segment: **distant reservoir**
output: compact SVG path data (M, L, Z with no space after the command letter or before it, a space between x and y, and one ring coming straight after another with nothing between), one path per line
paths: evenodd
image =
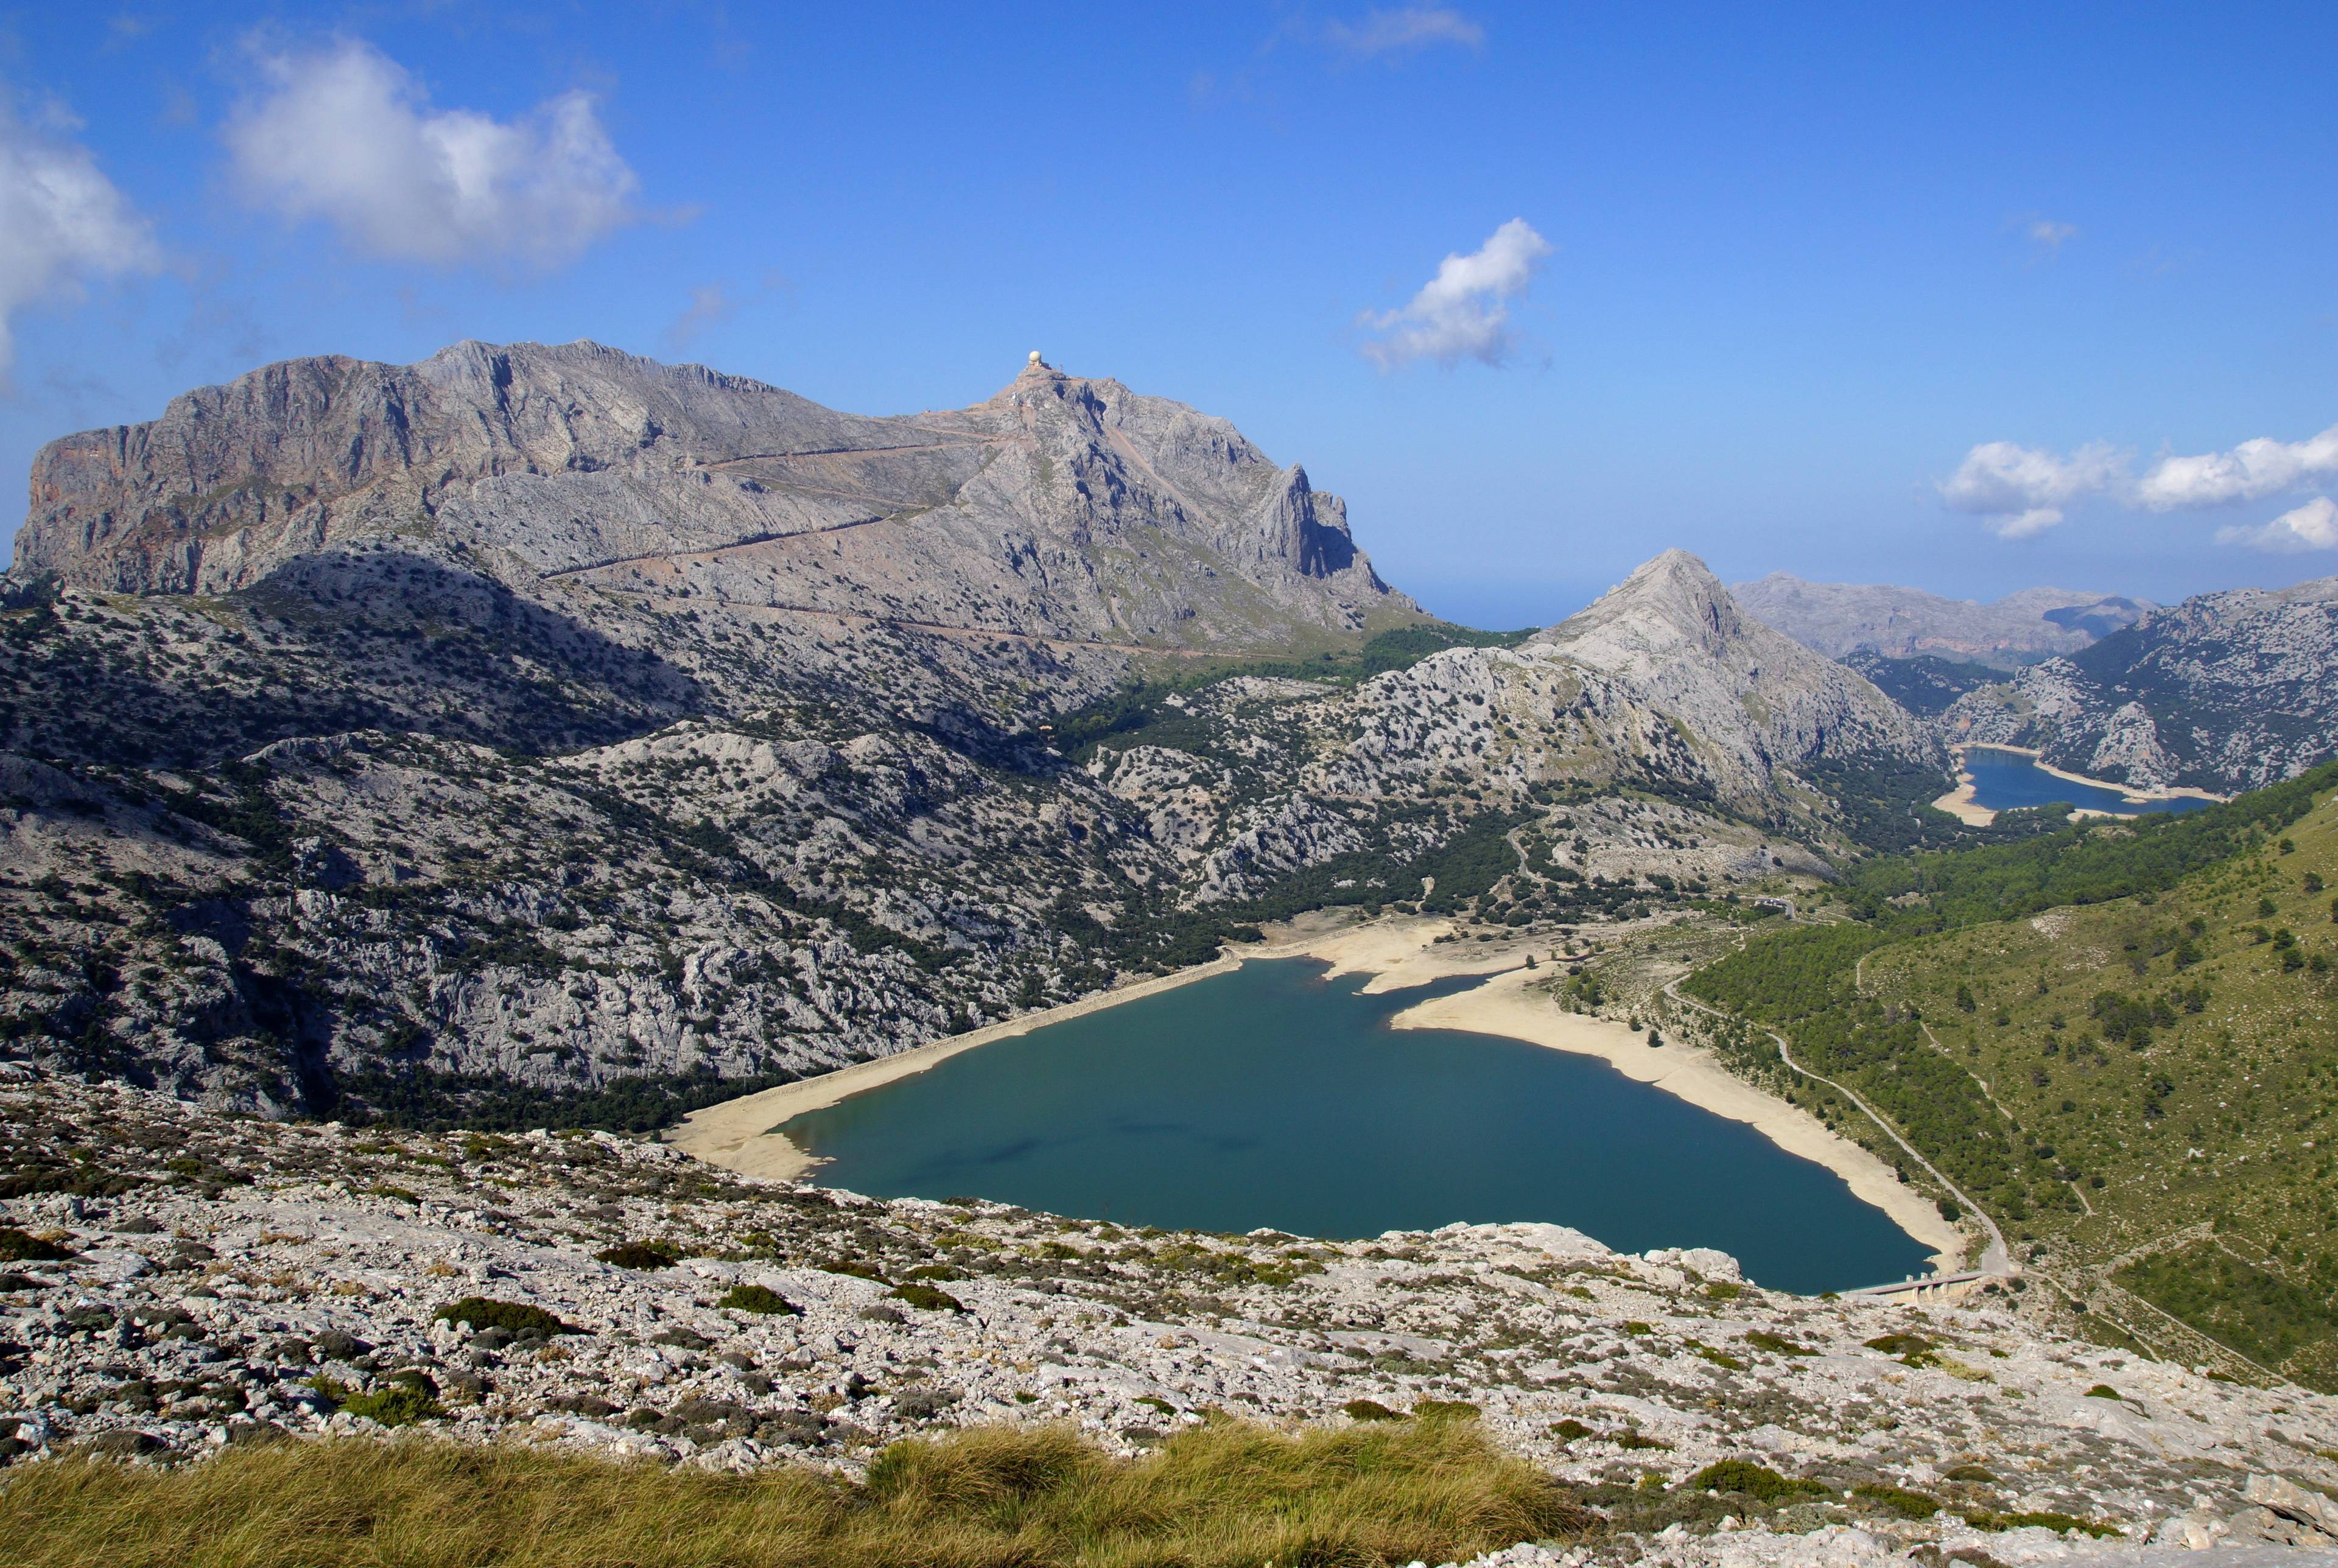
M978 1197L1127 1225L1242 1232L1259 1227L1341 1240L1465 1221L1552 1221L1575 1227L1622 1251L1697 1245L1730 1251L1761 1285L1805 1293L1891 1281L1924 1270L1929 1251L1827 1170L1782 1151L1746 1125L1711 1114L1589 1058L1482 1034L1390 1028L1388 1019L1420 1000L1473 985L1473 979L1364 996L1362 975L1327 979L1320 961L1280 959L1246 962L1237 970L992 1043L783 1124L779 1131L825 1163L816 1180L875 1196Z
M1963 766L1973 780L1972 801L1977 806L1995 811L2065 802L2085 810L2123 814L2192 811L2216 803L2199 797L2146 798L2131 795L2113 784L2079 782L2049 771L2025 751L1973 743L1962 749Z

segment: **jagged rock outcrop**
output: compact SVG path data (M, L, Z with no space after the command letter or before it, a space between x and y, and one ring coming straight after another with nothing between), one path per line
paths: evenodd
M1864 651L1896 659L1929 654L2005 665L2081 649L2132 622L2153 607L2147 601L2048 588L2026 590L1989 603L1947 598L1911 588L1875 584L1815 583L1782 572L1733 585L1730 594L1747 613L1812 650L1839 660Z
M2055 765L2140 787L2189 786L2226 793L2262 787L2296 775L2338 753L2338 578L2326 577L2278 591L2247 589L2205 594L2157 611L2078 654L2048 661L1962 697L1941 716L1940 731L1950 740L2035 746Z

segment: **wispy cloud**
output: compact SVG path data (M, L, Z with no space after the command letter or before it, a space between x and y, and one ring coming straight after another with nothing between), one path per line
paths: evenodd
M2338 505L2329 498L2318 496L2260 526L2232 525L2220 529L2215 535L2216 543L2241 545L2274 553L2294 553L2338 547Z
M1955 473L1938 487L1945 504L1954 510L1979 516L1990 530L2004 538L2029 537L2060 524L2072 502L2117 485L2124 467L2117 450L2097 443L2063 456L2000 440L1973 446Z
M1420 359L1432 359L1449 367L1467 358L1499 366L1516 348L1517 335L1508 319L1509 302L1526 294L1535 271L1554 248L1521 218L1501 224L1479 249L1469 254L1448 254L1433 278L1401 309L1364 313L1360 321L1380 336L1361 345L1361 352L1385 370Z
M30 122L19 116L4 95L0 95L0 375L13 363L13 319L23 308L44 299L74 299L82 297L88 280L154 270L162 257L146 221L98 167L90 151L73 138L79 125L60 110L51 110Z
M1456 10L1445 7L1416 5L1392 9L1372 9L1358 21L1331 20L1323 24L1321 36L1335 49L1357 58L1403 54L1439 45L1453 45L1474 49L1482 48L1486 35L1482 25Z
M2029 220L2024 232L2039 255L2048 258L2058 255L2064 244L2078 236L2080 230L2073 224L2041 217Z
M341 40L317 48L254 52L262 89L240 107L224 132L236 174L247 198L293 220L323 220L357 251L381 258L446 265L496 260L555 266L642 215L634 201L639 181L605 133L590 94L572 91L546 101L518 120L501 121L471 110L433 108L422 84L395 61L361 41Z

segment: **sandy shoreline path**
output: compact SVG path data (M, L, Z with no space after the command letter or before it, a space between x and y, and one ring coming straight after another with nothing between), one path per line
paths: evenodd
M1537 975L1520 969L1503 974L1468 992L1423 1002L1396 1015L1390 1022L1398 1028L1450 1030L1513 1038L1548 1048L1598 1057L1629 1078L1662 1090L1711 1113L1747 1124L1784 1152L1817 1164L1843 1179L1856 1197L1882 1211L1899 1227L1934 1251L1933 1265L1943 1272L1954 1271L1962 1256L1963 1239L1926 1198L1900 1181L1894 1170L1863 1147L1834 1133L1809 1113L1732 1075L1705 1051L1675 1042L1655 1049L1622 1023L1565 1012L1547 997L1527 990Z
M1779 1147L1842 1177L1853 1193L1934 1251L1936 1266L1950 1270L1960 1256L1960 1236L1922 1196L1900 1182L1891 1168L1860 1145L1829 1132L1815 1117L1733 1076L1704 1051L1675 1044L1654 1049L1622 1024L1564 1012L1550 998L1527 990L1537 974L1522 967L1528 946L1438 943L1452 927L1441 919L1391 917L1357 925L1318 915L1274 928L1269 941L1232 950L1217 962L1135 982L1063 1006L1025 1015L893 1055L702 1108L668 1131L664 1140L690 1154L743 1173L778 1179L801 1179L820 1162L773 1130L796 1116L918 1073L967 1050L1231 971L1250 959L1311 957L1329 963L1331 975L1369 973L1366 993L1385 993L1457 975L1488 975L1487 983L1469 991L1418 1004L1391 1019L1394 1027L1449 1029L1518 1039L1543 1047L1599 1057L1622 1073L1716 1115L1748 1124Z

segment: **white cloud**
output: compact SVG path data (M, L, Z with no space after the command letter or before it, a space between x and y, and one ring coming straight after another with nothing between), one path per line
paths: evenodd
M2041 218L2031 220L2027 227L2027 234L2032 241L2049 252L2057 252L2065 242L2078 236L2079 230L2074 225Z
M56 114L39 124L27 124L0 98L0 373L13 361L12 319L22 308L44 299L77 299L87 279L152 270L161 260L147 223L98 168L89 150L69 139L74 125Z
M1525 293L1539 263L1554 248L1521 218L1504 222L1475 253L1447 255L1434 278L1401 309L1380 313L1366 312L1361 320L1384 336L1363 345L1361 352L1385 369L1419 359L1432 358L1449 367L1466 358L1498 366L1516 346L1516 335L1508 322L1508 302Z
M2267 552L2291 553L2338 547L2338 503L2318 496L2258 527L2235 525L2220 529L2215 537L2218 544L2240 544Z
M2225 452L2163 458L2149 470L2136 489L2140 505L2160 511L2199 508L2268 497L2338 476L2338 425L2304 441L2290 443L2262 437L2245 441Z
M1981 516L1991 530L2006 539L2032 536L2064 521L2065 508L2077 500L2118 487L2123 476L2119 454L2101 443L2082 447L2066 456L2003 441L1974 446L1953 475L1939 486L1944 503L1954 510Z
M550 266L571 259L600 237L640 217L633 200L639 181L604 132L591 95L575 91L549 99L522 118L506 122L470 110L432 108L421 84L396 62L362 42L349 40L307 51L258 54L256 64L266 87L236 113L224 132L239 180L250 199L294 220L322 220L359 251L378 257L443 264L505 259Z
M1483 26L1449 7L1408 6L1397 9L1374 9L1356 24L1331 20L1323 26L1323 36L1335 47L1358 57L1408 53L1438 44L1455 44L1475 49L1484 44Z

